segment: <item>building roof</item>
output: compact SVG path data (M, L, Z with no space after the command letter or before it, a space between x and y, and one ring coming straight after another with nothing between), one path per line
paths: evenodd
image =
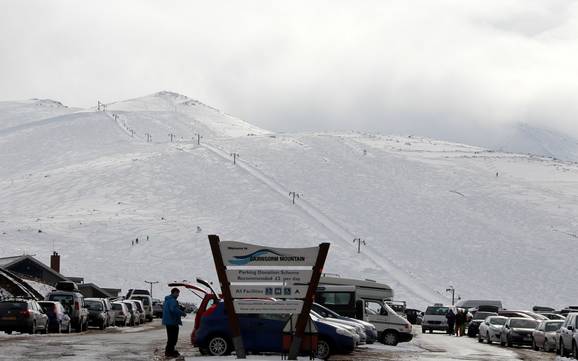
M65 276L55 271L51 268L45 264L39 261L32 256L28 255L22 255L20 256L16 256L0 258L0 267L7 269L12 266L16 264L25 260L29 260L43 269L52 274L63 281L69 280Z

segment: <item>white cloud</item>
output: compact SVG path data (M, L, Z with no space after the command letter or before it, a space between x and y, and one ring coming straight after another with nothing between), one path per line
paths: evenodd
M337 1L272 3L265 1L249 1L212 4L188 1L100 1L91 3L70 1L15 1L3 4L0 13L0 99L51 97L72 105L89 106L98 100L111 101L138 96L164 89L177 91L201 100L263 127L275 130L328 129L365 129L386 132L417 133L439 137L475 140L475 129L497 127L503 124L522 121L550 126L578 136L578 127L573 119L578 101L578 77L575 70L578 59L578 6L576 2L559 0L447 1Z

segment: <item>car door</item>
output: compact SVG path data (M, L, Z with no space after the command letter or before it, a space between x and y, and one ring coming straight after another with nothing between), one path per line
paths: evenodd
M259 314L256 319L255 330L255 345L262 352L282 352L283 340L283 329L290 316L283 314Z
M239 314L239 324L241 332L242 339L246 350L256 351L256 345L255 347L256 339L256 323L257 315L251 314Z
M562 326L560 334L562 343L564 348L567 350L571 349L572 334L574 330L575 324L575 315L569 315L564 325Z

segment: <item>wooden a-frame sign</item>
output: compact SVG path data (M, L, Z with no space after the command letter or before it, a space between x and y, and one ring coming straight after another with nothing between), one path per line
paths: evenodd
M321 243L318 247L300 248L274 248L238 242L221 242L218 235L208 235L209 241L228 317L229 326L233 337L233 345L238 359L245 359L246 355L242 338L238 316L235 308L234 299L244 299L243 294L265 298L268 297L298 299L303 299L303 304L296 323L295 332L288 355L289 360L296 360L299 352L307 323L310 319L309 315L317 286L319 282L330 245L329 243ZM312 267L311 272L297 272L299 282L295 285L286 281L282 284L271 285L269 278L264 278L259 286L255 287L255 280L251 280L253 288L247 287L247 292L242 292L242 285L234 285L236 296L232 294L229 276L236 273L231 271L236 267L241 267L245 269L270 267L270 274L293 267ZM310 274L310 279L306 279Z

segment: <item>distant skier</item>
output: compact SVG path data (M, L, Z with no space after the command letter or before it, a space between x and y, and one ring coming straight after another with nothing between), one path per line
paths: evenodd
M135 242L138 246L138 238L136 238Z
M131 246L134 246L134 240L131 241Z
M147 234L146 240L149 241L149 236Z
M499 172L496 172L496 177L500 176L499 175Z
M197 233L203 232L202 231L202 230L200 226L197 226Z

